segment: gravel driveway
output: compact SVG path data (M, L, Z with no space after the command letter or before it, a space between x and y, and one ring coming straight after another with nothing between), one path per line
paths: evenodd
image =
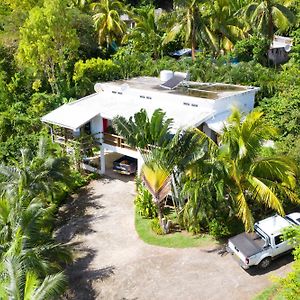
M271 269L267 273L263 273L256 269L247 272L240 268L230 255L220 255L217 246L201 248L177 249L172 249L153 246L146 244L138 238L134 228L134 210L133 206L134 192L134 183L130 181L104 178L90 183L79 195L74 195L61 210L61 224L57 236L60 241L72 243L75 250L76 260L74 264L68 268L71 289L65 294L64 299L77 299L81 300L98 299L167 299L205 299L237 299L242 300L251 298L270 284L269 275L277 275L282 276L290 270L292 256L286 256L274 262Z

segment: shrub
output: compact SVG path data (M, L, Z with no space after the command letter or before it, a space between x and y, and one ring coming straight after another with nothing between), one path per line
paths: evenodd
M151 194L146 188L143 184L140 179L136 179L137 191L137 195L135 199L135 203L137 211L140 215L146 218L155 218L157 215L157 211L155 206L152 200L152 196Z
M231 233L226 223L223 221L218 220L214 218L210 221L209 222L209 233L216 238L220 238L229 236Z
M93 58L85 61L85 62L81 60L76 62L74 70L73 81L74 79L76 85L78 94L81 95L85 95L89 93L92 93L94 84L99 81L101 82L115 80L120 78L121 74L120 67L111 60L105 60L98 58Z
M234 48L234 52L238 60L247 62L252 60L259 63L263 64L267 64L267 56L268 50L270 46L270 42L268 39L255 36L251 36L250 38L244 39L237 42Z
M152 231L158 235L163 235L165 234L161 226L158 218L154 218L151 222L151 227Z

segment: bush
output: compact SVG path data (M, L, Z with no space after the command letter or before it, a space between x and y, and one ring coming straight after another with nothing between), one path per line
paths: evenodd
M165 234L161 226L158 218L154 218L151 222L151 227L152 231L158 235L163 235Z
M135 203L137 212L143 217L148 218L155 218L157 215L157 211L156 207L153 202L151 193L148 191L141 181L142 180L137 179L136 181L137 189L137 195L135 199Z
M119 79L121 75L121 71L120 67L111 60L105 60L98 58L93 58L83 62L82 60L78 61L75 65L73 79L76 85L78 95L84 96L85 95L93 92L93 87L96 82L102 82L114 80Z
M234 48L234 52L238 60L247 62L252 60L261 64L266 65L268 61L267 60L267 56L268 50L270 46L270 42L268 39L255 36L249 37L251 38L241 40L237 42Z
M231 235L231 233L227 225L224 221L221 221L216 219L212 219L209 223L209 234L215 237L216 238L221 238L226 237Z

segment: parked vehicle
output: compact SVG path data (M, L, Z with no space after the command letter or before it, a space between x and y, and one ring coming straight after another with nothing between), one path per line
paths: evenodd
M227 251L231 253L238 258L240 264L244 269L248 269L251 266L257 265L263 269L268 267L273 259L292 250L293 247L286 241L282 241L282 230L290 226L300 225L300 213L292 213L284 217L277 215L265 219L254 224L254 232L248 233L244 232L229 239L228 244Z
M113 171L123 174L128 175L134 174L137 170L137 160L134 158L127 156L123 156L113 162Z

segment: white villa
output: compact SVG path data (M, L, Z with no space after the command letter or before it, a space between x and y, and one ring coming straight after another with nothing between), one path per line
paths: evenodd
M46 115L42 117L42 121L50 125L54 141L64 143L69 139L73 139L84 133L92 135L97 139L100 155L98 173L105 174L106 162L106 154L114 152L132 157L137 159L139 171L142 164L142 159L139 153L124 142L123 137L111 133L111 120L117 116L122 116L128 119L143 108L150 116L158 107L166 112L166 116L173 119L173 132L180 128L197 127L217 142L217 134L222 132L223 126L233 107L239 108L242 112L247 113L253 109L255 95L260 88L244 86L213 83L204 83L185 81L168 88L160 86L166 81L172 80L173 72L169 71L161 71L161 78L149 77L143 77L95 84L95 93L73 102L63 105ZM59 129L60 134L56 134Z

